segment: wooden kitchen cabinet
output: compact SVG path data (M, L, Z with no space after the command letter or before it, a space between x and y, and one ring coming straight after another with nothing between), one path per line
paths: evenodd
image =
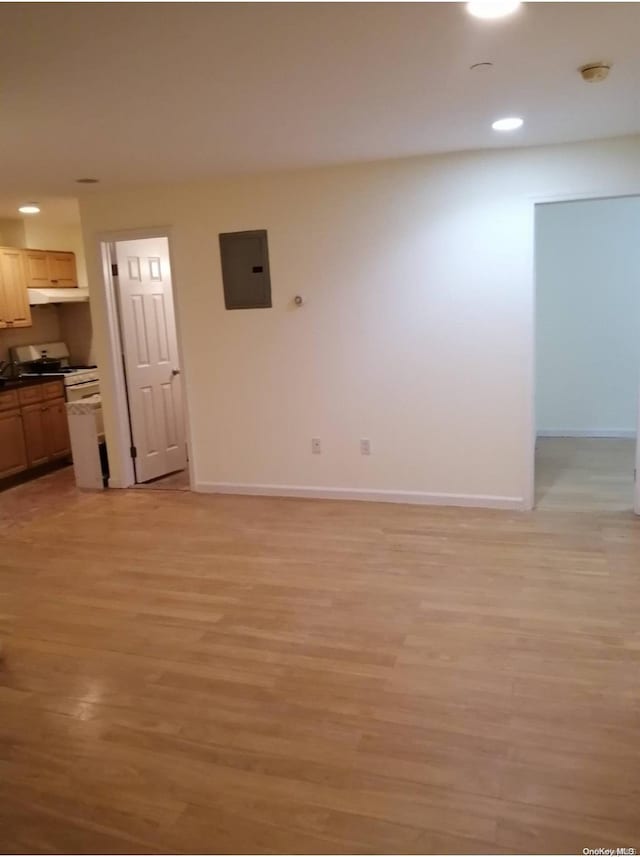
M45 251L25 249L22 252L26 282L28 288L45 288L50 286L49 271L47 261L47 255Z
M0 392L0 479L11 476L24 470L37 467L70 456L71 449L63 387L62 381L50 381Z
M0 328L20 328L32 326L32 318L29 304L27 286L24 269L23 253L20 249L0 247Z
M28 463L30 467L35 467L47 462L49 458L48 452L47 429L45 417L45 403L38 402L34 404L22 406L22 416Z
M0 478L10 476L27 469L28 465L23 428L22 416L19 410L0 410Z
M20 401L17 389L13 389L0 392L0 412L18 410L20 406Z
M49 385L43 385L29 389L43 391L43 396L41 400L32 404L22 405L22 412L28 463L31 468L69 455L71 451L67 417L64 397L50 400L44 398L44 387Z
M75 257L74 253L70 252L47 251L47 262L51 287L77 288L77 275Z
M22 250L23 264L28 288L72 288L78 286L75 253L67 251L50 251L30 249Z
M49 461L69 455L71 451L70 438L65 403L65 399L57 399L45 402L44 419L46 435L47 452Z

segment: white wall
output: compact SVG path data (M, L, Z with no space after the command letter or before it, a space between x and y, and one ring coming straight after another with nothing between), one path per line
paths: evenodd
M197 485L201 487L258 485L333 488L414 499L524 506L531 501L533 429L533 305L534 197L640 191L640 139L627 138L587 144L450 155L93 194L81 202L97 350L101 370L110 454L116 483L125 477L125 452L119 453L113 405L115 389L108 359L106 310L97 245L99 232L170 224L173 263ZM272 310L224 311L217 233L252 228L268 228L274 305ZM372 456L361 457L357 443L362 436L371 439ZM323 455L310 454L310 437L322 438ZM303 308L293 308L292 299L298 292L306 299Z
M0 245L11 247L25 247L25 229L24 220L19 218L0 218Z
M537 351L537 424L539 431L548 434L603 435L635 432L640 361L640 197L631 197L544 205L536 208Z
M92 322L90 308L88 302L61 304L59 308L60 330L60 339L66 343L69 349L71 363L77 365L93 365L97 362L94 351Z

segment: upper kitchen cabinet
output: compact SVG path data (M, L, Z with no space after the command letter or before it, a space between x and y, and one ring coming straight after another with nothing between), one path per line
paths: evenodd
M28 288L72 288L78 286L75 257L75 253L66 251L48 251L25 249L23 253L25 271Z
M49 269L47 262L47 253L44 251L27 249L22 251L24 263L24 269L28 288L46 288L50 286Z
M47 251L47 262L51 285L55 287L62 287L69 288L78 286L75 257L74 252L65 252Z
M0 328L16 328L32 326L32 321L24 269L22 251L15 248L0 248Z

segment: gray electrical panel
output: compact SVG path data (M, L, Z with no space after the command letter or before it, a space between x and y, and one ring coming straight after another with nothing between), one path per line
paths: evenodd
M270 308L272 306L267 237L266 229L229 233L221 233L219 237L225 304L226 309Z

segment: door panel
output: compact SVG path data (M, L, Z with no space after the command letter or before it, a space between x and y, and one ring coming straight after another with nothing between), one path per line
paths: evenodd
M34 404L21 407L24 426L24 433L29 466L36 466L47 462L49 456L45 423L45 411L47 406L42 401Z
M28 327L32 325L31 311L29 305L27 287L22 252L18 249L5 248L0 250L0 299L2 306L0 314L7 327Z
M144 424L144 434L145 444L142 446L148 456L157 456L159 451L159 446L157 438L157 421L154 404L154 392L152 387L142 387L140 391L142 406L142 412Z
M161 384L163 411L162 409L167 444L169 448L173 448L177 446L179 439L177 430L175 409L173 406L173 397L172 382Z
M46 434L46 441L48 457L53 459L63 457L70 453L70 440L67 417L64 398L47 402L44 414L44 423Z
M45 251L31 250L22 250L28 288L46 288L50 286L50 281L47 260L47 255Z
M27 458L24 439L22 416L19 411L0 412L0 477L5 477L22 471L27 468Z
M155 323L155 333L157 338L158 352L158 358L159 362L166 364L170 362L169 336L167 329L167 313L165 305L165 296L157 294L153 296L154 317Z
M51 287L63 287L68 288L77 286L77 276L74 252L62 252L48 251L46 255L49 279Z
M167 238L117 242L118 292L133 442L137 453L135 460L136 482L144 482L186 467L186 455L182 400L181 377L173 372L178 369L178 355Z

